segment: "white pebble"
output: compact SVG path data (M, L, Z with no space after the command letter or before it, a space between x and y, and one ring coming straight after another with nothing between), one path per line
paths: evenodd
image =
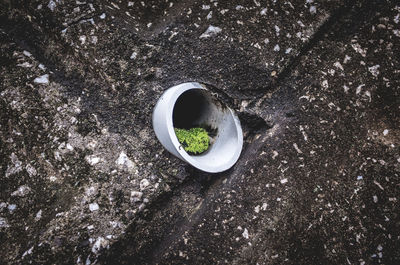
M49 83L49 76L50 75L46 74L44 75L43 75L34 79L34 83L41 84L45 84Z
M90 206L89 207L90 211L93 211L91 212L99 210L99 205L96 203L92 203L88 205Z
M242 234L243 237L247 239L249 238L249 234L247 228L245 228L243 233Z

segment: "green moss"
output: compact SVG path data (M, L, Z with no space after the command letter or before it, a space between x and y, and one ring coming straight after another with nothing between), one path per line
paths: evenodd
M182 129L175 128L175 132L179 142L181 143L185 151L186 151L193 154L198 154L202 153L208 149L209 147L209 138L208 134L206 130L202 128L191 128L190 130Z

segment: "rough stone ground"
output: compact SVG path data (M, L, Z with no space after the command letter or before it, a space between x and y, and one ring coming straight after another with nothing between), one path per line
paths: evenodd
M0 264L349 264L400 264L400 149L399 113L400 101L400 4L396 1L320 1L316 0L268 1L108 1L4 1L0 2L0 184ZM163 91L171 86L189 80L203 82L227 104L238 112L244 130L245 142L241 157L233 168L221 174L208 174L197 171L164 150L154 135L151 125L152 108Z

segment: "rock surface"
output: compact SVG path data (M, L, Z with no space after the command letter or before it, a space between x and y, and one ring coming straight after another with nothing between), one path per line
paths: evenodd
M0 184L0 222L1 264L349 264L400 264L400 219L399 215L400 157L400 112L400 5L395 1L274 1L131 1L69 1L52 0L26 2L0 1ZM156 100L168 87L190 80L202 82L229 106L237 111L244 130L245 142L241 157L233 168L220 174L202 173L180 161L164 150L152 131L151 114Z

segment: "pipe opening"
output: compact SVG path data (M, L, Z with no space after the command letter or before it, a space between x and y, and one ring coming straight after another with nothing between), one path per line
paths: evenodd
M179 96L174 106L173 113L173 123L175 128L185 129L189 129L195 127L203 127L205 124L200 124L202 117L206 111L209 105L208 101L206 97L201 90L188 90Z

